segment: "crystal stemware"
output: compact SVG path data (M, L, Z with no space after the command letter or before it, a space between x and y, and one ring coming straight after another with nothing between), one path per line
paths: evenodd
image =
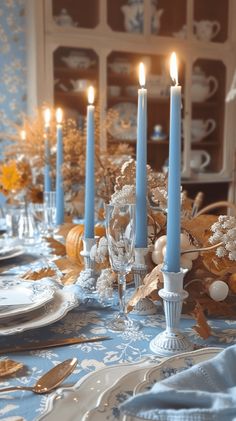
M46 231L46 234L51 235L53 235L54 231L56 227L56 192L54 191L44 192L44 219Z
M128 328L139 329L139 324L129 318L125 311L126 274L131 271L134 260L135 236L135 206L131 204L130 204L120 206L114 205L106 205L106 233L107 237L110 263L112 268L118 275L118 285L119 307L119 311L115 318L110 322L108 327L112 330L119 331L124 331Z

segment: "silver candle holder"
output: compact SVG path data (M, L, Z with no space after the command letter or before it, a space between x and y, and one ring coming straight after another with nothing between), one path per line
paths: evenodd
M83 249L80 253L82 257L83 255L84 261L84 270L81 271L76 283L78 285L87 293L92 293L96 291L96 283L97 277L96 272L94 266L94 262L90 257L90 253L92 246L96 244L96 238L83 238Z
M159 295L163 300L166 323L166 330L155 337L150 343L150 347L151 351L160 356L169 357L184 352L193 350L193 345L189 340L179 329L179 324L182 308L183 301L188 297L188 293L183 288L183 282L185 271L182 271L177 273L167 272L163 272L164 284L164 288L159 291Z
M148 268L145 260L145 256L146 256L148 252L148 248L136 248L135 251L135 261L133 266L132 269L134 276L135 287L137 288L141 285L143 284L143 280L146 274L147 274ZM155 304L148 298L143 298L139 300L139 301L136 305L133 311L137 314L140 315L149 315L154 314L157 312L157 308Z

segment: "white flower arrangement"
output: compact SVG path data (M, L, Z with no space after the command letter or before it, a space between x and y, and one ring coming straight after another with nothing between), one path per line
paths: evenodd
M236 217L224 215L218 217L218 221L211 226L211 230L214 234L209 238L209 242L214 245L219 244L216 250L216 254L219 258L224 257L228 257L232 261L236 261Z
M135 196L135 186L133 185L124 185L121 190L117 190L111 197L111 199L110 203L113 205L121 206L122 205L130 204L134 204L136 199Z
M90 251L90 258L97 263L104 263L108 255L108 245L107 238L103 236L103 237L100 238L98 243L93 245Z
M116 276L114 272L109 268L102 270L100 275L97 280L96 289L101 300L104 300L112 298L113 294L113 285L116 278Z

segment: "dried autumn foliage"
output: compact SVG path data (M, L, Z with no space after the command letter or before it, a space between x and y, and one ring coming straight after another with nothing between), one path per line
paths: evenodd
M207 339L211 334L211 329L207 322L206 318L204 314L203 309L200 303L198 301L192 313L192 314L196 321L197 321L197 325L193 326L192 329L196 331L203 339Z
M79 264L71 262L68 258L64 257L65 258L58 259L54 261L54 262L63 275L60 279L61 283L65 285L74 284L77 279L80 273L83 268L83 266Z
M5 377L14 374L23 368L23 364L19 362L13 360L7 359L5 359L0 361L0 377Z
M181 221L181 225L182 229L186 230L198 243L200 247L204 245L211 234L210 228L212 224L213 224L217 221L218 217L214 215L201 215L199 216L194 218L190 220L188 219L184 219Z
M161 270L161 265L157 265L151 272L145 276L143 283L143 285L140 285L135 291L133 295L127 304L127 312L131 311L140 300L147 297L155 301L159 300L160 298L158 294L158 290L163 286L163 278L160 268Z
M49 237L45 237L46 242L48 243L54 254L58 256L62 256L66 255L66 250L65 245L58 241L53 238Z
M24 280L33 280L35 281L40 280L46 277L53 277L56 275L56 271L54 269L50 268L43 268L37 271L32 271L30 270L21 276Z

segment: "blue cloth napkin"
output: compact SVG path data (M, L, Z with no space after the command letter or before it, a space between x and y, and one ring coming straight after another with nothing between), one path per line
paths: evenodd
M155 384L150 391L135 396L124 402L120 407L121 411L137 420L181 421L236 421L236 344L224 350L209 361L205 361Z

